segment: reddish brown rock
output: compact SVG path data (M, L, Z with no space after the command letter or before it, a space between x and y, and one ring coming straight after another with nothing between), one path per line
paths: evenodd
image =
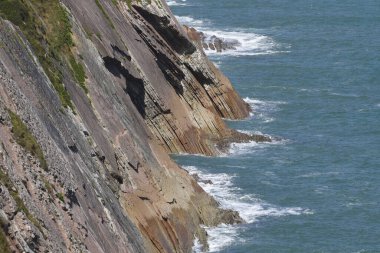
M236 136L225 124L221 118L241 119L249 115L249 107L238 95L227 78L209 61L200 47L193 43L174 18L164 1L154 1L150 4L132 1L132 10L125 1L118 1L116 6L107 0L91 1L62 0L69 14L74 45L70 50L76 60L82 64L85 72L88 95L78 84L67 62L58 62L58 57L52 61L62 74L64 87L68 92L75 111L63 107L58 93L22 32L8 21L0 20L0 169L13 185L2 185L0 205L12 230L6 231L10 244L20 251L55 252L190 252L195 235L206 245L206 234L201 225L213 226L223 222L229 223L242 222L235 212L221 210L216 201L202 190L194 179L172 161L168 154L184 152L211 155L221 152L215 147L219 140L233 140ZM16 113L41 148L48 167L45 171L39 160L18 143L12 130L9 111ZM15 208L15 203L23 203L22 208ZM193 31L194 39L198 35Z

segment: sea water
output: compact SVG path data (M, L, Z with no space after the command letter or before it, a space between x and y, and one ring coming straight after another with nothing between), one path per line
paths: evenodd
M209 36L216 35L225 39L237 40L241 43L236 49L220 53L206 51L210 58L230 79L239 93L251 106L253 111L250 117L241 121L226 121L230 127L249 133L261 133L280 139L272 143L261 143L232 144L228 155L211 158L196 156L174 156L175 160L191 173L196 173L204 179L210 179L214 184L201 184L205 190L214 196L223 207L237 210L248 223L243 225L222 225L216 228L207 228L211 252L343 252L380 252L380 0L293 0L175 0L167 2L180 22L195 27ZM200 247L196 244L194 251L199 253Z

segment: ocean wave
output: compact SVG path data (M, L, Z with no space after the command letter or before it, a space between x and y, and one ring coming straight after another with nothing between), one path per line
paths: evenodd
M283 105L288 103L287 102L281 101L265 101L256 99L252 99L252 98L247 97L243 100L246 102L251 106L252 112L250 113L250 117L253 118L260 120L264 123L269 123L274 121L275 119L274 118L269 116L268 113L274 112L279 110L279 105Z
M260 142L252 141L244 143L231 143L230 146L228 155L241 155L249 153L251 153L255 150L266 148L270 146L277 145L281 145L285 144L289 142L289 140L283 139L266 134L261 133L263 132L257 131L237 130L237 131L250 135L262 135L270 138L272 140L269 142Z
M276 105L287 104L287 102L281 101L265 101L251 98L247 97L243 99L245 100L244 101L251 105L255 105L253 106L260 105L271 106Z
M313 214L313 211L304 208L296 207L280 207L267 203L256 196L252 194L243 194L241 189L233 184L233 179L236 178L236 174L218 173L209 173L199 169L194 166L186 166L184 167L191 175L196 174L205 182L199 182L202 188L219 202L222 208L236 210L245 221L249 223L255 222L264 217L277 217L293 215ZM243 227L239 226L223 224L214 228L205 227L209 236L209 240L210 252L215 252L220 250L223 248L239 241L239 235ZM212 181L212 184L207 183L208 180Z
M236 31L232 31L214 30L206 28L200 30L205 34L206 38L211 38L214 36L221 38L224 42L232 42L236 41L238 42L235 46L236 49L232 49L221 52L217 52L210 49L204 51L210 55L217 55L240 56L249 56L262 55L275 54L289 51L280 51L279 49L281 45L274 41L271 37L264 35L259 34L252 32L236 29Z
M223 224L213 229L207 229L209 245L209 252L218 252L227 247L233 244L238 243L244 243L243 239L239 237L240 230L238 227L230 225ZM195 251L195 250L192 252L202 252L200 251Z
M209 20L201 20L188 16L176 16L177 20L182 24L193 27L199 31L204 33L205 41L212 40L215 36L226 42L233 42L235 49L229 49L222 52L217 52L214 50L209 49L205 50L206 54L213 56L244 56L265 55L290 52L289 51L290 46L278 43L270 37L265 35L259 34L250 30L237 28L233 29L218 30L211 28L212 24Z
M182 1L178 0L169 0L168 2L167 0L167 5L170 6L185 6L187 5L186 0L180 0Z
M199 240L198 238L195 238L193 247L192 248L192 252L202 252L202 245Z
M360 96L356 94L341 93L331 92L330 95L333 96L344 97L353 98L357 98Z
M194 28L198 28L198 26L200 26L204 24L208 20L199 20L192 18L194 17L186 16L177 16L175 15L176 18L181 24L189 26L193 26Z
M222 63L221 61L212 61L212 62L217 68L221 68L220 67Z
M340 174L339 172L324 172L326 173L318 172L313 172L305 174L295 177L298 178L312 178L324 176L336 176Z

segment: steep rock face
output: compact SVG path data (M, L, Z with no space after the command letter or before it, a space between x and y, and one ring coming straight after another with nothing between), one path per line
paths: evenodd
M219 117L238 119L248 116L248 107L236 94L227 78L222 75L204 55L203 51L195 46L188 40L187 36L168 10L165 3L161 4L154 2L145 6L133 5L132 9L128 8L127 4L119 2L119 11L108 1L99 1L105 13L106 17L93 1L74 1L66 0L65 2L80 26L79 28L90 34L102 58L114 63L112 72L119 78L120 85L127 91L132 90L132 100L152 132L168 151L175 153L182 152L211 154L218 153L210 139L228 135L229 131ZM115 73L124 72L135 73L132 79L140 82L139 87L131 88L129 75ZM110 29L110 21L115 29ZM88 63L85 56L84 61ZM79 47L83 44L79 42Z
M182 152L210 154L217 153L216 140L233 138L234 133L225 126L221 117L237 119L248 115L248 107L236 94L227 78L208 61L201 49L191 42L173 17L165 2L156 1L127 4L123 1L89 0L83 1L65 0L61 3L67 9L74 45L66 52L74 56L70 61L51 59L62 75L63 84L71 99L74 111L62 106L62 95L52 81L34 48L20 30L10 22L0 19L0 223L11 249L22 252L190 252L195 235L207 246L205 232L200 225L215 225L221 222L242 222L236 213L220 209L217 203L200 188L194 179L172 161L166 152ZM80 77L71 73L75 62L82 65L86 77L82 86L78 85ZM34 6L34 0L29 0L27 6ZM25 131L18 136L19 129Z

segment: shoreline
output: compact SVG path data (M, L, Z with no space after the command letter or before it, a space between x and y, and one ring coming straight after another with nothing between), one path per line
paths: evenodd
M205 226L215 226L222 223L242 223L242 219L236 211L223 209L214 198L205 192L194 179L169 157L169 153L198 153L211 156L227 149L231 142L270 141L263 136L251 136L231 130L224 122L222 118L241 119L249 116L249 106L237 93L228 79L188 37L164 1L140 2L117 2L111 5L107 0L92 1L56 0L49 2L52 6L27 0L28 5L21 1L15 11L27 13L28 22L20 22L0 9L0 83L0 130L1 134L0 173L11 182L0 189L0 199L4 212L0 213L9 248L26 250L31 247L40 251L77 251L106 253L133 252L178 252L191 250L195 234L207 249Z

